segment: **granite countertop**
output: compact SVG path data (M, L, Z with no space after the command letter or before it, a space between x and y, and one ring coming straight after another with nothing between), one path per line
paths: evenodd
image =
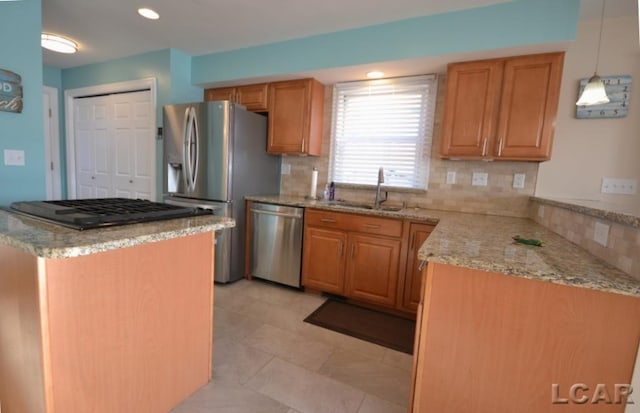
M606 219L618 223L636 228L640 228L640 206L631 206L625 207L608 203L603 201L591 200L567 199L551 198L531 197L532 201L539 203L558 207L598 218Z
M529 219L412 208L405 208L399 211L386 211L355 208L327 202L306 200L302 197L282 196L249 196L247 200L293 206L389 217L437 224L430 236L421 247L418 254L420 259L430 261L560 284L640 297L640 282L589 253L585 250ZM542 240L545 245L538 247L515 243L511 237L517 236Z
M174 219L80 231L52 224L0 209L0 242L23 250L34 255L45 258L63 258L74 257L164 240L227 228L235 226L235 220L209 215Z

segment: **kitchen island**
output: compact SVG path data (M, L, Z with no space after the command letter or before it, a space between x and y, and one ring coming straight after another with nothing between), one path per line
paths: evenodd
M505 412L535 413L544 412L624 412L640 338L640 281L601 260L559 235L529 219L411 208L394 211L374 210L342 203L308 201L298 197L276 196L272 197L250 197L249 200L299 206L307 208L422 222L436 225L417 251L417 258L426 262L417 314L416 337L414 349L414 379L410 404L412 412L482 413ZM523 245L513 241L515 235L543 241L543 246Z
M3 413L167 412L210 379L212 342L214 231L234 226L233 220L211 216L183 218L83 231L70 229L0 210L0 404Z

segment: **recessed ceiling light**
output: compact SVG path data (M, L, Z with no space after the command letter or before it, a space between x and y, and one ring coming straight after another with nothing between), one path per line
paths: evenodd
M371 71L367 73L367 77L372 79L376 79L384 77L384 73L380 71Z
M137 10L139 14L144 17L151 20L156 20L160 18L159 14L155 11L149 8L141 8Z
M41 36L41 46L49 50L61 53L70 54L76 53L78 46L75 42L69 39L56 35L43 33Z

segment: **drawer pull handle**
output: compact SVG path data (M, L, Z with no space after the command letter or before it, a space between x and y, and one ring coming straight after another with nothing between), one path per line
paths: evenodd
M343 242L341 241L339 241L339 256L342 257L344 252L343 249Z
M423 271L427 264L427 261L426 260L422 260L419 265L418 268L419 271Z
M336 223L336 220L327 218L323 218L319 220L322 222L325 223Z
M380 227L380 225L372 224L364 224L364 227L372 229L379 229Z
M351 257L353 258L355 254L355 245L352 245L351 253Z
M410 251L413 251L414 249L415 234L414 232L411 236L410 245Z

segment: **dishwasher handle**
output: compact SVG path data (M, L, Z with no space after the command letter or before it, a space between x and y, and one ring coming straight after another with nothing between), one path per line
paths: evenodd
M287 213L278 212L262 210L254 209L252 207L251 212L258 214L261 214L277 216L283 217L294 218L301 218L299 215Z

